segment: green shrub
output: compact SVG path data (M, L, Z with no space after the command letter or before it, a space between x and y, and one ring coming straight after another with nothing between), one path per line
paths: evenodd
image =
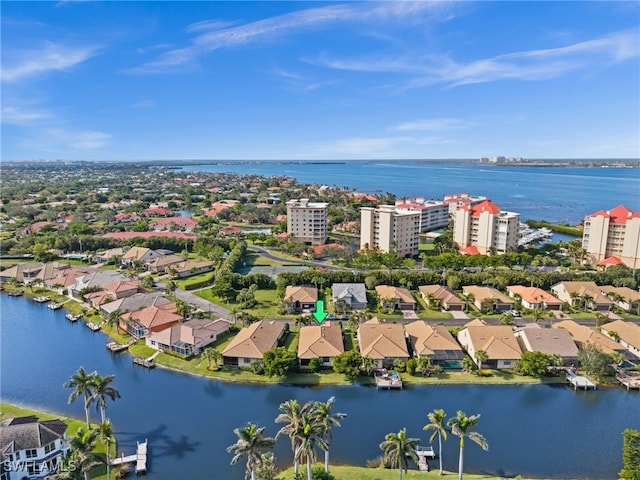
M411 375L415 375L415 374L417 367L417 362L415 358L412 358L408 360L406 364L406 368L407 372Z
M309 362L309 363L308 367L311 372L316 373L322 368L322 360L319 358L312 358Z

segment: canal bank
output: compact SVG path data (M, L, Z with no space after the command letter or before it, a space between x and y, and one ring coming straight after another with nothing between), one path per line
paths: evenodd
M326 401L331 395L336 397L336 410L349 415L335 431L331 462L361 465L381 454L378 445L387 433L406 427L409 436L421 438L426 445L428 436L422 429L429 411L441 407L451 416L458 410L482 415L477 429L489 440L490 450L485 452L471 445L465 451L465 471L531 478L569 478L614 479L621 468L622 431L626 428L640 429L640 394L618 388L576 392L564 385L521 385L517 386L443 385L407 388L401 391L376 391L375 387L355 386L300 387L288 385L261 385L233 384L185 375L161 369L148 370L133 365L129 355L110 353L104 346L108 339L103 333L92 332L78 322L67 322L63 311L54 311L27 299L2 296L0 300L1 341L0 364L2 400L75 417L83 417L82 404L67 404L68 392L62 386L80 365L89 371L116 375L115 383L123 398L108 404L108 415L113 421L119 445L125 451L135 450L137 440L148 438L151 456L148 478L155 480L182 478L199 479L220 478L232 480L243 478L244 467L228 465L231 459L224 449L236 440L232 430L252 420L266 427L266 434L275 435L278 426L274 422L280 403L291 398L304 402L312 400ZM457 469L457 442L451 438L444 446L444 467L452 472ZM291 454L288 442L282 439L277 442L275 453L281 465L290 464Z

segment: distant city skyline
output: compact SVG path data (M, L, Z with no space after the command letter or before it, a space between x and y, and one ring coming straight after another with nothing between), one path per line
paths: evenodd
M640 2L293 2L164 2L94 2L63 0L56 2L2 2L2 72L2 160L64 159L69 160L203 159L232 160L469 159L500 156L543 159L640 158Z

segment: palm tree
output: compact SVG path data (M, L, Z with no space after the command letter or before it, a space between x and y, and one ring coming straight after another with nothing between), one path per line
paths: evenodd
M344 413L332 413L335 397L330 397L326 403L320 402L315 402L312 411L314 422L319 426L321 435L328 447L324 450L325 456L325 472L329 473L329 447L333 439L332 432L332 427L341 427L340 421L348 416Z
M473 293L463 294L465 293L462 294L465 304L465 312L469 312L469 306L475 302L475 296Z
M110 420L107 419L100 424L97 428L99 438L105 444L106 448L106 454L107 476L107 480L110 480L110 449L112 442L114 438L112 426Z
M175 280L170 280L166 283L165 287L168 293L172 295L174 294L178 286Z
M307 465L307 480L312 480L312 464L315 460L315 448L318 447L327 452L329 447L324 437L324 431L322 426L314 417L314 413L310 406L314 404L305 404L302 413L299 426L300 426L298 437L299 441L296 450L294 454L294 458L299 464L301 460L306 459Z
M68 402L71 403L81 396L84 398L84 405L87 427L90 428L89 408L94 398L94 374L87 374L83 367L80 367L76 373L64 384L64 388L74 388L73 392L69 396Z
M429 440L431 444L437 435L439 443L439 451L438 455L440 467L439 471L439 475L443 475L442 456L442 439L447 440L448 434L444 421L446 414L443 409L435 409L435 410L427 414L430 423L424 426L423 430L427 431L430 430L434 430Z
M447 426L451 429L451 433L459 437L460 438L459 457L459 471L458 476L459 480L462 480L463 476L464 459L463 455L464 451L464 438L467 437L475 443L479 445L484 451L488 450L488 444L485 438L480 434L474 431L473 431L481 415L474 415L467 417L465 413L461 411L458 411L456 417L451 418L447 423Z
M75 467L81 474L85 480L88 480L90 470L99 465L101 463L96 460L96 456L93 452L98 434L98 429L89 429L85 430L84 427L80 427L77 431L75 436L68 442L73 453Z
M297 476L299 469L299 463L296 454L300 440L300 427L303 410L298 401L294 399L290 399L280 404L279 409L281 413L275 418L275 423L284 423L284 424L277 433L275 438L277 440L280 435L288 435L291 441L291 447L294 454L294 475Z
M482 368L482 364L488 360L488 355L486 351L482 350L479 350L475 352L475 359L478 365L478 368Z
M108 375L104 377L100 376L96 371L92 375L93 379L92 380L93 396L96 401L96 410L99 410L101 414L101 421L105 423L106 401L109 397L113 402L117 398L121 398L119 391L111 385L116 375Z
M234 429L237 439L236 443L232 444L227 448L227 452L235 454L230 464L235 464L245 456L247 460L246 477L251 477L251 480L255 480L255 475L256 467L259 465L261 453L272 449L275 444L275 439L271 437L265 437L263 434L265 427L259 427L253 423L248 423L245 427Z
M403 470L408 470L408 457L416 462L418 461L416 450L419 439L415 438L407 438L406 433L406 428L404 428L397 433L390 433L385 436L385 440L378 446L384 453L383 457L385 462L389 463L393 467L399 467L399 479L402 480Z

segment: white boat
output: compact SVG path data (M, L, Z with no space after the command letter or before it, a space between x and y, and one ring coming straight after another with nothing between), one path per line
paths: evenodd
M34 298L34 301L38 303L45 303L50 301L52 299L48 296L39 296Z
M74 322L82 318L80 314L75 315L70 312L66 314L65 317L72 322Z
M47 305L48 307L49 308L53 310L56 310L62 308L62 303L52 302L51 302Z

